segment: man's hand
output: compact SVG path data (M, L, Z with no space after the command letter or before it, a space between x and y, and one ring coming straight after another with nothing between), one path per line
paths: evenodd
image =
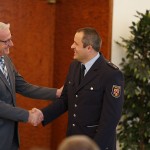
M43 114L39 109L35 108L31 109L33 110L29 110L29 115L28 122L32 124L34 126L36 126L43 121L44 117L43 118Z
M56 97L59 98L60 97L64 86L63 86L59 89L57 89L56 93Z

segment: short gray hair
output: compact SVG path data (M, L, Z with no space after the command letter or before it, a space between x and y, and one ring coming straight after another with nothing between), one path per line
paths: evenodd
M0 30L10 29L8 28L10 28L10 24L8 24L10 23L6 24L2 22L0 22Z
M84 34L82 39L83 47L84 48L89 45L91 45L95 51L99 52L102 44L102 40L100 36L96 30L96 29L89 27L84 27L86 28L81 28L76 31L79 32L83 32L83 34Z

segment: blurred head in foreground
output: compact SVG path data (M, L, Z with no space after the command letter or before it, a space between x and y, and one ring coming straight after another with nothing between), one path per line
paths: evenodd
M76 136L72 136L68 137L61 142L58 148L58 150L100 150L100 149L97 145L93 140L86 136L80 135L74 135Z

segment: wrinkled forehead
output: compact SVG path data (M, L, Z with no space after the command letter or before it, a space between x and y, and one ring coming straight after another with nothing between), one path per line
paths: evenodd
M8 24L6 24L2 22L0 22L0 32L2 35L4 31L5 32L9 30L10 26L9 22Z
M4 28L6 29L0 29L0 40L6 40L11 37L11 34L9 28Z

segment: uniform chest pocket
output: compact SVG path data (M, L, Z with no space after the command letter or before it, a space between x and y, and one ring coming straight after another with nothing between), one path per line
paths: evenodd
M88 98L86 99L91 99L89 100L93 99L94 101L94 99L99 101L103 96L103 90L104 90L101 86L97 84L98 85L92 84L88 85L87 84L84 88L84 93L83 91L84 95Z
M85 86L84 90L85 88L85 90L93 92L96 91L100 90L100 86L94 84L90 84L90 85Z

